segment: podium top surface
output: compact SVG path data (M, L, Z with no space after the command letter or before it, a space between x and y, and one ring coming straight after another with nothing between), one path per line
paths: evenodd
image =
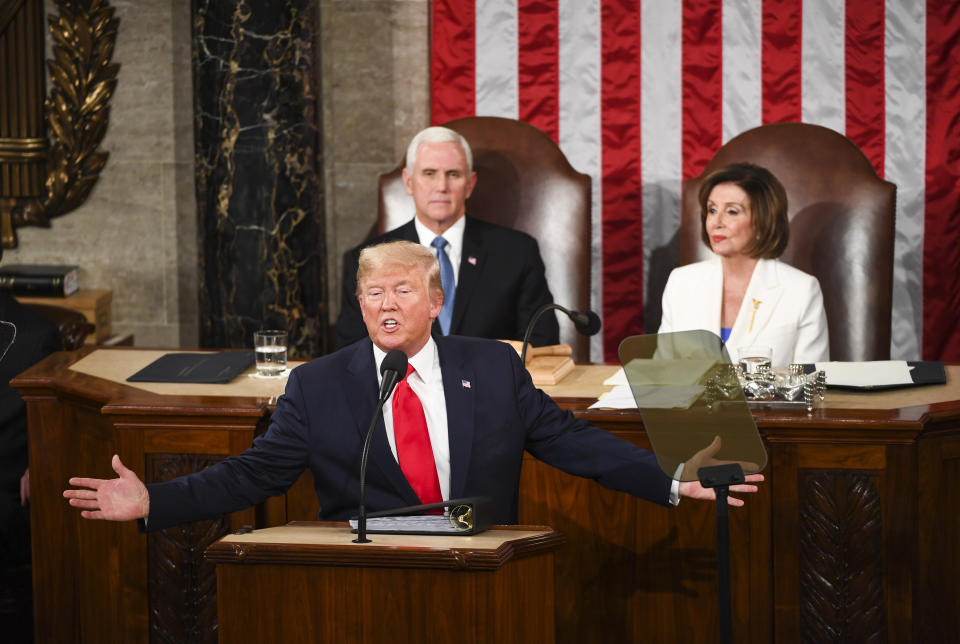
M98 349L70 365L69 369L106 380L156 394L167 395L245 396L275 398L284 392L289 371L303 362L289 362L287 371L283 375L273 378L257 377L255 365L228 383L221 384L139 382L127 382L128 378L164 355L171 353L194 353L190 351L135 349L120 350ZM118 355L122 355L122 359L118 359ZM210 353L198 351L196 353Z
M218 563L246 564L281 564L469 569L496 569L511 560L553 552L564 542L563 536L547 526L498 526L479 534L470 536L367 534L372 542L363 544L354 543L355 536L345 522L293 522L284 526L261 529L244 534L227 535L206 550L206 559Z

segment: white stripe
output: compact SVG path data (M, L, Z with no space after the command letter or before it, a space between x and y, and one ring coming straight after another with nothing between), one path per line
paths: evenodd
M643 221L644 311L660 311L660 303L649 298L659 297L670 269L678 263L677 246L670 243L679 227L682 165L681 141L682 125L682 76L681 49L682 5L678 2L648 2L641 5L641 172ZM645 325L650 332L657 332L654 323L645 313Z
M833 0L804 0L802 8L802 33L801 56L802 75L801 98L801 117L804 122L816 124L830 128L840 133L845 133L845 66L844 3Z
M722 140L723 144L739 134L762 124L762 73L761 68L762 52L761 35L762 29L761 0L724 0L722 10Z
M476 116L497 116L514 119L518 117L518 22L516 0L483 0L476 2L475 31L476 47L475 83Z
M592 182L591 273L591 309L602 315L602 299L601 168L601 119L600 115L601 37L599 0L560 0L558 11L559 65L559 144L575 170L591 175ZM591 338L591 361L602 362L603 334L597 334Z
M884 173L887 180L897 184L897 197L891 358L916 360L921 358L923 254L925 187L925 124L926 120L925 81L926 52L924 3L905 3L900 0L886 0L885 19L885 150Z

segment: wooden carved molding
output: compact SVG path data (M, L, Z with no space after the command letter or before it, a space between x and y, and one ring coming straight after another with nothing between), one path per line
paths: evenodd
M842 642L882 642L887 640L884 595L884 573L881 499L875 473L855 470L805 470L800 477L801 490L799 544L800 558L799 593L800 626L799 641L813 643Z
M44 115L50 142L46 157L46 175L40 195L34 198L11 198L0 194L0 233L4 247L16 247L15 228L27 225L49 227L51 219L67 214L84 203L96 183L108 157L108 152L99 150L109 122L109 104L117 83L119 65L112 61L119 21L107 0L56 0L59 15L48 17L49 30L53 39L52 58L46 62L50 80L50 91L44 102ZM31 140L24 154L37 154L37 141Z
M207 548L231 531L228 516L217 519L183 524L147 534L148 557L147 568L150 642L188 642L202 644L218 644L216 564L203 556ZM175 454L153 453L147 455L148 481L153 482L164 482L189 473L196 472L223 460L225 455L203 454Z

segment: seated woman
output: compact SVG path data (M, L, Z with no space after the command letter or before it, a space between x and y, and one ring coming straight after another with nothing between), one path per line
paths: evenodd
M765 168L746 163L737 163L720 168L706 177L699 192L702 240L716 255L709 260L679 267L671 272L663 294L660 333L701 329L717 333L726 345L732 361L738 360L737 349L751 346L771 347L773 366L829 360L828 331L821 290L816 278L777 260L787 246L789 231L786 194L780 182Z

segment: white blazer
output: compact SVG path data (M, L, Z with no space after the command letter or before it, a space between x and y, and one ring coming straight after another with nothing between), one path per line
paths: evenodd
M768 346L772 348L772 364L781 368L791 363L809 363L829 360L828 330L821 289L816 278L777 260L760 258L755 268L726 346L732 361L736 361L738 348L750 346ZM663 294L660 333L703 329L720 335L723 278L720 257L676 268L670 274Z

